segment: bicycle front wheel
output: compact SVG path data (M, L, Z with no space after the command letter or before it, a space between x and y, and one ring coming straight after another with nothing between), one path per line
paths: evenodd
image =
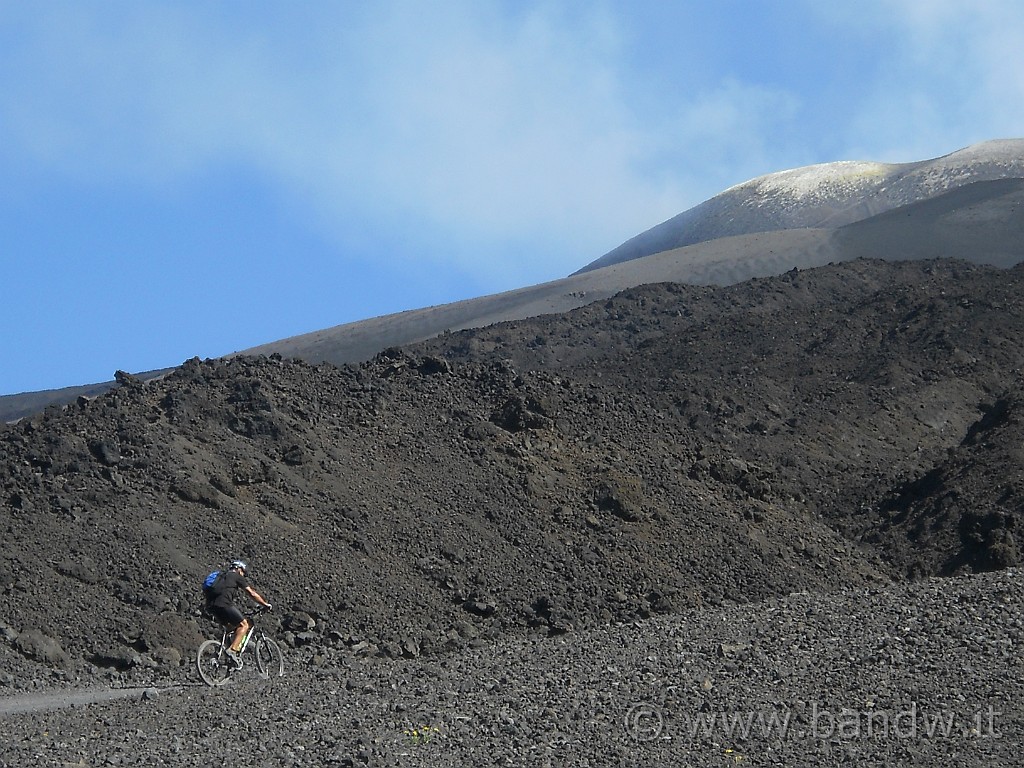
M204 682L211 686L221 686L227 682L233 669L232 661L223 653L220 641L209 639L200 645L197 654L196 661L199 674Z
M284 673L283 655L278 644L273 640L264 636L259 639L255 648L255 654L257 670L260 676L265 679L277 677L283 677Z

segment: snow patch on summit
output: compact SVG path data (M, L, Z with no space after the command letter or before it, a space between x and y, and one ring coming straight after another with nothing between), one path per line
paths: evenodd
M778 172L759 177L733 188L747 187L769 198L782 195L794 197L802 201L818 197L845 198L872 188L885 181L887 177L898 165L861 161L837 161Z

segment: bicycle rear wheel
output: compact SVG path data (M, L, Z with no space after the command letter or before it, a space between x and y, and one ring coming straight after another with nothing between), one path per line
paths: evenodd
M265 636L258 639L255 649L255 654L257 670L260 676L265 679L277 677L283 677L284 671L283 656L279 646L274 640Z
M225 684L229 678L234 666L232 662L226 655L221 653L221 641L209 639L200 645L197 654L196 661L199 674L204 682L211 686L220 686Z

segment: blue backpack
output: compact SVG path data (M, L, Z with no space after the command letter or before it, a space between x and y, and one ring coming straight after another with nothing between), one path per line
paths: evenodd
M203 582L202 589L204 596L208 601L218 596L221 590L220 583L226 571L219 569L213 571L206 576Z

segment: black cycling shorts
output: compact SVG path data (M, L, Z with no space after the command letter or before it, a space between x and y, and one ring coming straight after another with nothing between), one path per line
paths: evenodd
M225 606L208 605L208 609L218 622L228 627L237 627L245 618L242 612L234 605L223 607Z

